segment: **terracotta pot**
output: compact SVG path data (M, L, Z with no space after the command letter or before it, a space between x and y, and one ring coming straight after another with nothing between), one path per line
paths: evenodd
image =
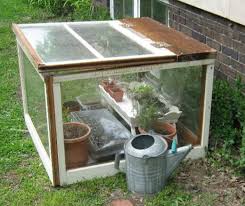
M66 101L68 102L64 102L63 106L63 110L64 109L69 112L80 111L81 108L79 103L76 101Z
M109 88L109 93L111 97L115 99L116 102L122 102L124 92L123 91L123 90L118 87L112 87L114 88Z
M109 89L115 87L116 85L114 80L110 82L109 80L103 80L101 83L102 86L106 92L109 92Z
M139 127L138 128L138 132L141 134L147 134L147 133L143 128Z
M64 134L65 152L66 166L67 169L77 168L86 165L88 161L88 141L91 131L90 127L86 124L81 123L77 122L68 122L70 123L65 123L63 124Z
M172 142L172 141L176 134L176 125L174 122L173 124L165 122L156 121L155 123L154 121L153 127L154 131L160 134L161 134L162 137L167 141L170 146Z

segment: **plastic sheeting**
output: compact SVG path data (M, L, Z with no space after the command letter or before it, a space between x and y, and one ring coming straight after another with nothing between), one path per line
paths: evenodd
M184 123L188 128L192 130L192 132L197 133L198 129L199 115L200 106L201 92L202 67L190 67L188 68L181 68L168 70L164 70L160 71L160 92L167 100L171 104L179 107L179 109L183 112L181 116L180 121Z
M106 109L98 109L96 110L91 110L76 112L71 113L73 121L83 122L87 124L91 127L90 145L90 154L92 158L97 160L105 158L114 155L123 149L123 146L126 140L130 138L131 136L130 132Z

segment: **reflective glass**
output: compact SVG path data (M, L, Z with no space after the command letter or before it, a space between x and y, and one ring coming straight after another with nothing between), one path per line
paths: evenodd
M120 0L114 0L114 18L117 19L122 19L124 16L124 11L123 13L124 7L124 1Z
M168 13L167 15L168 10L166 4L165 4L158 0L154 0L153 3L153 19L154 19L164 24L167 24L168 18Z
M152 0L140 0L140 16L143 17L152 17Z
M101 24L82 24L76 25L72 24L68 25L83 38L93 47L100 53L105 57L114 57L127 56L138 55L151 54L151 52L145 49L141 46L110 26L109 24L105 23Z
M124 16L125 17L133 17L134 16L133 13L134 3L133 5L133 0L124 0L125 7Z
M134 8L133 0L114 0L114 18L117 19L121 19L127 17L131 17L135 16L133 14L133 6Z
M24 60L24 66L25 82L26 92L27 104L28 112L40 138L43 145L46 150L46 151L49 155L49 146L48 131L46 111L45 93L44 83L41 79L39 75L25 55Z
M54 25L50 26L23 27L22 30L28 40L43 60L45 63L51 62L55 62L71 60L95 59L96 57L76 39L61 25Z
M182 146L191 143L194 145L199 145L201 138L201 114L202 96L201 98L203 75L203 71L202 67L193 67L163 70L159 67L153 71L102 77L98 78L84 79L65 82L61 83L61 88L63 111L63 127L65 143L67 164L67 169L71 169L84 166L98 164L102 162L113 161L115 154L121 151L126 140L136 133L142 133L147 132L158 135L167 140L170 148L173 138L177 138L178 146ZM88 131L83 125L78 126L77 122L87 125L91 131L87 138L87 142L78 143L78 141L74 141L76 149L71 149L66 140L70 136L75 139L80 137ZM83 127L79 133L77 127ZM81 159L75 159L78 155Z

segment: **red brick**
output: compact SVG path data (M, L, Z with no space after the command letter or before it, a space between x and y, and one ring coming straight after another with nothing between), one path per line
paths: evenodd
M238 59L238 52L234 50L231 48L224 46L222 46L222 53L226 55L231 57L232 58L236 60Z
M211 39L207 37L206 36L206 41L207 45L208 45L213 48L217 50L218 51L222 50L221 49L221 44L216 41Z

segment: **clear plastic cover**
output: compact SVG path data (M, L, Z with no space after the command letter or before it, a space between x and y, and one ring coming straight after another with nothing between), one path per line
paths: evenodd
M92 125L92 129L91 134L89 139L90 145L90 154L93 159L98 160L109 157L117 153L122 150L125 141L131 137L130 133L121 122L114 117L112 113L107 110L108 109L103 108L103 109L88 110L76 112L71 112L71 117L72 121L84 122L89 125Z
M107 76L99 78L84 79L64 82L61 85L63 112L63 123L70 123L79 122L88 125L91 130L86 147L78 146L86 151L86 161L71 168L74 168L95 164L102 162L114 160L115 154L120 152L123 148L124 143L134 134L147 132L159 135L166 139L170 146L173 138L178 138L179 147L188 143L198 144L200 141L200 133L201 129L200 125L201 115L200 108L202 104L201 99L203 68L199 67L182 68L167 70L162 70L160 65L159 69L153 71L127 74L123 74L115 76ZM66 157L79 156L66 150ZM65 127L64 134L66 134Z
M197 134L200 130L199 125L199 113L201 102L201 92L202 70L202 66L198 67L192 67L176 69L166 70L162 70L160 74L160 79L162 83L162 87L161 88L162 92L171 104L178 106L180 110L184 111L181 116L180 121L184 123L193 133Z
M49 155L49 141L47 121L46 111L45 92L44 83L41 79L38 73L32 65L26 56L24 56L24 68L25 84L27 103L28 112L40 138L43 145L46 150L46 151Z
M105 57L113 57L128 56L137 55L152 54L152 53L141 46L110 26L108 23L104 23L100 24L80 24L76 25L70 24L69 26L77 33L83 38L93 47L101 54Z
M56 62L72 60L97 59L85 46L84 46L76 39L66 30L63 25L54 25L50 26L47 25L43 26L26 26L21 29L25 35L30 43L40 56L44 62L48 63L51 62Z

